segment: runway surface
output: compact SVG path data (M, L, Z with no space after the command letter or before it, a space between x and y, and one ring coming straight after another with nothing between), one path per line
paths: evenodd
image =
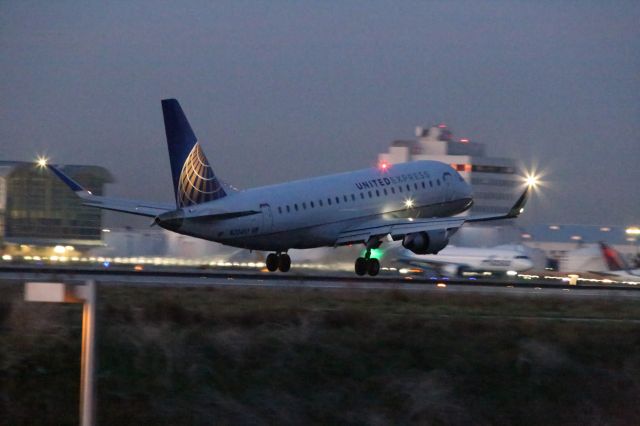
M344 274L321 275L316 273L304 275L293 273L286 274L241 270L203 270L148 270L140 271L109 269L81 269L53 267L6 267L0 268L0 281L18 283L31 281L75 283L79 284L91 279L103 285L116 286L139 286L174 287L178 286L251 287L282 289L292 288L335 289L348 289L356 291L399 290L414 292L432 292L458 294L496 294L539 297L551 296L555 297L622 298L636 300L640 299L640 288L632 286L615 284L599 285L582 285L574 286L557 283L526 281L519 280L505 281L434 280L422 277L382 276L374 277L360 277Z

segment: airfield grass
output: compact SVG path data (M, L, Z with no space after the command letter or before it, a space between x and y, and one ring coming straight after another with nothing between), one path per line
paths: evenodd
M309 424L552 425L638 425L640 416L640 305L638 301L472 295L448 293L411 293L400 290L385 291L235 288L154 288L101 286L99 290L97 394L98 424L116 424ZM81 306L22 302L22 286L0 284L0 424L77 424Z

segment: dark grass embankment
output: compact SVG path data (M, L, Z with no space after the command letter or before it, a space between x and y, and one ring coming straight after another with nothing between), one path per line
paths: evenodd
M483 295L416 294L399 291L377 292L251 289L100 288L99 320L98 419L100 424L388 424L637 425L640 419L640 303L610 300L499 297ZM20 286L0 286L0 424L77 424L81 306L75 305L24 304Z

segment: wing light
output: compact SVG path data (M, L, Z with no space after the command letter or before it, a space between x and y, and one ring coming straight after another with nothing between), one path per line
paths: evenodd
M47 157L39 155L36 160L36 163L39 168L45 168L47 165L49 160Z

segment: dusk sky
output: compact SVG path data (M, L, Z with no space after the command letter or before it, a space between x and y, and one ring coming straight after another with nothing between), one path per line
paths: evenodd
M179 99L218 177L243 188L371 166L394 139L413 139L415 126L446 122L457 136L487 143L489 155L515 158L546 173L544 192L535 198L525 220L529 223L639 224L640 215L640 1L451 1L443 2L350 1L83 2L0 1L0 147L0 160L30 160L44 153L56 163L103 165L118 179L108 187L108 195L166 201L174 200L160 102L164 97Z

